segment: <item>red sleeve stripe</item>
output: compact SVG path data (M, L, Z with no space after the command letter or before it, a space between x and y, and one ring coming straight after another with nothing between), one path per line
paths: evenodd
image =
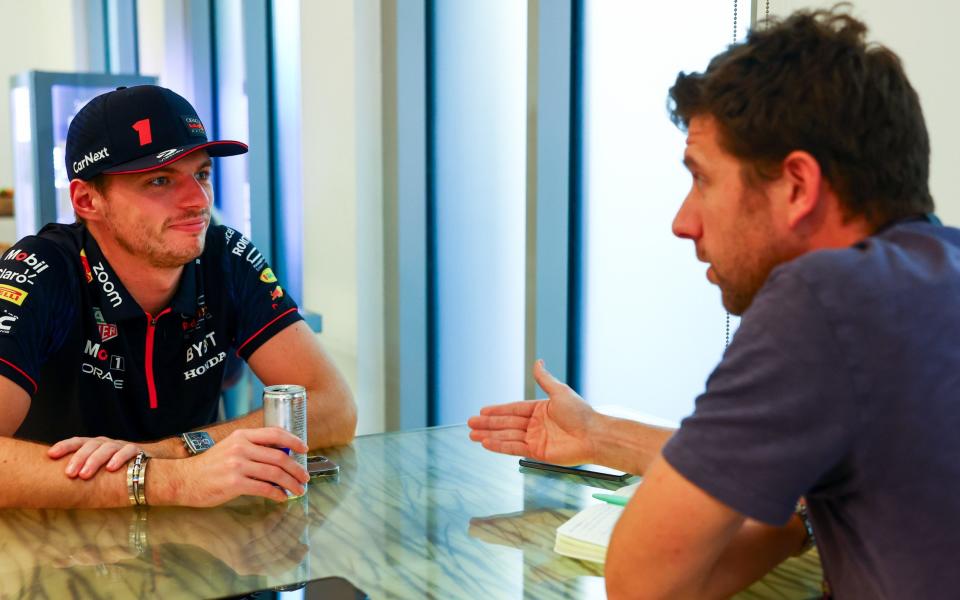
M252 335L242 344L239 347L236 354L237 354L238 358L242 349L271 325L282 318L288 314L297 310L297 308L295 307L289 309L276 317L270 321L260 329Z
M28 375L21 369L12 363L0 357L0 362L1 362L9 366L25 377L33 385L34 389L34 393L36 393L38 389L37 383Z

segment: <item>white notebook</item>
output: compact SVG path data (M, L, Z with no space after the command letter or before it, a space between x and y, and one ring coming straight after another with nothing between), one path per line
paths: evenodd
M579 559L600 563L604 562L612 531L624 508L598 500L593 500L595 503L578 513L557 529L554 552ZM637 483L619 488L613 495L630 497L641 483Z

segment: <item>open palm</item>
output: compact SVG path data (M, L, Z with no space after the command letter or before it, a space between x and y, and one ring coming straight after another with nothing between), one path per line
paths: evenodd
M570 387L560 382L547 372L541 360L534 366L534 376L538 384L549 395L547 400L527 401L484 407L478 415L467 421L472 430L470 436L472 440L481 442L485 448L495 452L528 457L540 461L567 465L589 463L595 454L590 432L590 427L596 414Z

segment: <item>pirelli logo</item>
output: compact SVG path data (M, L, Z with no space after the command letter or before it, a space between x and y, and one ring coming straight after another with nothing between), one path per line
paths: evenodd
M5 284L0 284L0 299L13 303L19 306L23 303L28 294L29 293L21 289Z

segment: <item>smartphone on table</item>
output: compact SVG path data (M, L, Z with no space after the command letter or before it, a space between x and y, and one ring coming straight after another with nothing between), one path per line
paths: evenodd
M564 466L532 460L533 459L521 458L519 462L520 466L524 467L595 478L614 481L622 482L632 476L629 473L600 465L591 464L587 464L571 466Z
M309 456L307 458L308 472L311 477L322 476L333 476L339 474L339 466L328 458L320 455Z

